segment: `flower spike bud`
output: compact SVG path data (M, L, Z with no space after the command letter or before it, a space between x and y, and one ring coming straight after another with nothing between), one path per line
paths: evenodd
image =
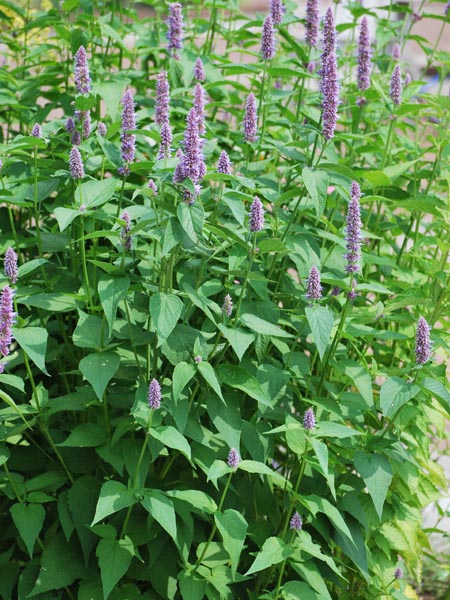
M295 531L299 531L302 529L303 523L301 518L298 512L295 512L291 518L290 521L290 529L291 529Z
M151 179L148 181L148 185L147 187L152 190L156 196L158 193L158 189L156 183L154 182L155 181Z
M174 59L179 59L178 49L179 50L183 49L183 28L182 7L180 3L176 2L169 4L169 16L167 21L168 27L167 37L168 43L168 49L173 55Z
M346 244L347 252L345 255L347 262L346 271L349 273L356 273L360 271L360 267L359 262L360 258L361 236L361 228L362 226L360 212L360 204L359 202L361 193L360 188L357 182L353 181L351 185L351 199L348 207L346 223Z
M401 104L402 88L401 70L399 65L395 66L391 79L390 88L390 96L395 106Z
M240 460L239 454L235 448L231 448L228 455L227 463L229 467L235 469L238 467Z
M153 378L149 385L148 396L148 404L151 409L155 410L160 408L161 398L161 387L157 379Z
M307 284L307 291L306 296L309 300L316 301L322 299L322 288L320 278L320 272L314 264L310 270L308 279Z
M155 123L161 126L169 122L170 87L166 71L163 68L157 76L155 109Z
M134 101L133 96L130 90L126 90L121 101L123 108L121 123L121 142L122 158L126 164L133 162L135 155L135 148L136 136L128 131L136 129L135 116Z
M226 294L224 298L224 299L222 307L222 311L227 317L231 317L232 312L233 308L233 302L230 294Z
M226 151L224 150L221 154L218 161L217 166L217 170L219 173L226 174L231 174L231 163L228 155Z
M202 82L206 80L206 77L203 63L200 57L199 56L196 60L194 67L194 79L199 82Z
M194 99L193 106L197 115L198 121L199 130L199 134L202 135L205 133L205 91L203 87L200 83L196 83L194 90Z
M371 60L370 38L367 19L364 15L361 22L358 51L358 58L357 81L358 89L361 91L367 90L370 86Z
M264 21L263 25L261 41L261 54L264 60L271 60L275 55L275 38L273 21L271 15L269 14Z
M315 47L318 41L319 23L319 5L318 0L307 0L306 5L306 21L305 19L306 32L305 36L306 42L310 47Z
M255 196L250 209L249 215L250 219L249 224L249 228L251 232L256 232L262 230L264 227L264 209L262 204L259 198Z
M420 317L417 325L416 338L415 350L416 358L416 364L422 365L426 363L430 360L431 356L431 345L430 334L431 328L423 317Z
M12 247L9 247L5 253L4 264L4 270L5 276L9 278L11 284L15 284L18 279L18 258L15 252Z
M131 227L131 220L128 211L124 210L120 218L126 224L122 228L120 234L120 238L121 238L124 249L128 251L131 250L132 242L130 233Z
M15 321L16 314L13 309L13 304L14 290L7 285L6 285L0 294L0 355L4 356L8 356L10 351L9 348L13 340L12 327Z
M312 431L315 427L316 425L315 416L314 412L312 408L308 408L305 412L304 414L303 423L304 428L308 431Z
M41 138L42 133L41 128L41 127L37 122L33 127L31 131L31 135L36 138Z
M281 0L269 0L269 8L273 23L276 26L280 25L283 19L285 12L285 6Z
M97 129L98 133L103 137L105 137L107 133L107 128L106 126L102 121L98 122Z
M81 179L85 177L84 167L83 164L80 152L76 146L73 146L70 152L69 161L69 166L70 174L73 179Z
M75 84L77 92L81 94L89 93L91 90L91 80L88 67L87 56L84 46L80 46L78 50L75 55Z
M326 140L333 139L337 120L337 114L339 99L339 85L337 77L336 35L333 12L331 6L327 11L324 21L323 34L323 45L322 60L320 72L321 78L320 88L322 95L322 132Z
M252 91L247 97L245 105L245 112L243 121L244 137L245 141L252 142L257 141L257 116L256 99Z

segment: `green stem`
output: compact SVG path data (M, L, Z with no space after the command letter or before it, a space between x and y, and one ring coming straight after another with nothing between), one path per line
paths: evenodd
M234 321L234 325L236 325L239 318L240 313L240 309L247 285L249 277L253 264L255 256L256 240L256 232L254 232L253 237L253 242L250 260L245 276L241 291L236 308L235 313Z
M213 539L217 529L217 526L215 520L213 526L207 541L204 547L200 556L196 562L194 567L191 573L195 573L202 561L205 555L210 544ZM235 471L230 471L229 475L218 506L217 513L220 513L227 493L230 485L232 476Z

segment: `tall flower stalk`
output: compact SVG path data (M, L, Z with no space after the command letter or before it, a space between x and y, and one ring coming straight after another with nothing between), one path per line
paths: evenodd
M321 67L320 71L321 79L320 88L322 95L322 132L326 140L331 140L334 136L335 129L337 121L337 115L339 99L339 86L337 74L336 33L333 12L330 6L327 11L325 16L323 30L323 47Z

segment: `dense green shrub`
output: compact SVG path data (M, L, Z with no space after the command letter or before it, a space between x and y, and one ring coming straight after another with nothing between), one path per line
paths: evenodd
M4 65L1 71L1 249L6 260L0 302L1 397L0 421L1 505L0 596L3 600L208 598L405 599L406 577L419 583L427 536L421 525L421 508L440 497L446 478L429 454L430 436L442 432L450 404L444 371L448 355L449 155L448 133L450 98L423 92L423 81L405 81L408 63L397 58L416 18L409 8L392 4L374 16L362 3L349 3L350 22L338 25L336 72L333 9L326 13L324 43L315 44L314 7L309 6L306 44L304 14L290 1L276 28L264 15L248 18L235 2L197 1L182 7L184 43L179 43L177 6L158 2L151 17L87 0L68 0L41 14L2 0L0 4ZM444 75L450 64L450 54L434 50L419 37L427 62ZM371 52L359 28L366 15L373 41Z

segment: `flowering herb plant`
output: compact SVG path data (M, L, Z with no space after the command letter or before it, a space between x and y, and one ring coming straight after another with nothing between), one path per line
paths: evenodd
M450 103L446 87L431 95L404 56L417 16L408 6L391 4L375 13L363 3L349 2L347 24L341 24L337 4L327 9L310 0L302 10L296 3L271 0L265 12L249 16L234 2L195 0L189 4L157 2L150 15L89 0L66 0L44 13L0 0L4 12L0 147L1 248L4 259L0 293L0 489L3 518L0 555L0 599L52 599L300 599L407 598L407 580L420 584L423 558L429 544L420 509L439 498L447 482L440 467L430 457L431 436L442 435L450 407L445 372L449 346L448 291L450 150L447 137ZM426 65L445 75L450 55L421 41ZM422 1L418 14L446 24L447 14L425 15Z

